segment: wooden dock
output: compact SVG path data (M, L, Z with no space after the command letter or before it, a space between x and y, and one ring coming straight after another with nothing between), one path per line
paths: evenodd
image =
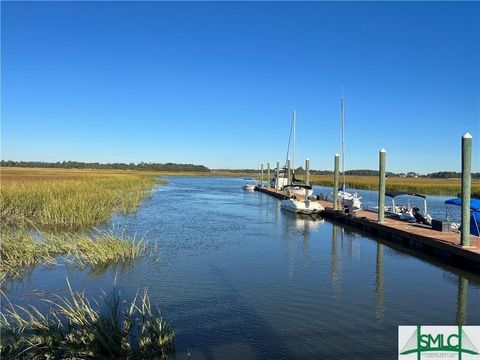
M428 254L456 266L462 267L480 273L480 237L471 236L470 242L471 246L467 247L460 246L460 234L458 231L444 232L437 231L426 225L416 223L412 223L385 217L385 221L381 224L377 222L377 214L372 212L362 210L356 211L353 215L347 214L340 210L333 210L333 206L332 202L318 201L325 209L322 216L335 222L346 224L373 235L378 236L387 241L391 241L420 252ZM284 199L289 198L285 192L265 187L257 187L257 191L273 196L279 199Z

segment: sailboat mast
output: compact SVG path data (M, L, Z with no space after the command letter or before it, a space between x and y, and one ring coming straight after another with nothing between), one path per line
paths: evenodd
M292 174L294 174L295 168L295 157L296 139L296 111L294 108L293 115L293 149Z
M343 191L345 191L345 166L344 145L344 104L343 91L343 87L342 87L341 108L341 149L342 167L341 172L342 170L343 184L342 183Z

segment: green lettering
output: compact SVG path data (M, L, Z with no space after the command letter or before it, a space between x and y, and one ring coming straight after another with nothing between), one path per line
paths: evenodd
M433 348L435 344L437 349L443 346L443 334L439 334L435 337L431 336L433 335L428 335L428 339L429 347Z
M459 336L456 334L452 334L447 338L447 342L448 346L453 347L458 347L459 343ZM455 344L452 343L452 338L456 339L455 342Z
M423 348L429 347L429 335L423 334L420 337L420 347Z

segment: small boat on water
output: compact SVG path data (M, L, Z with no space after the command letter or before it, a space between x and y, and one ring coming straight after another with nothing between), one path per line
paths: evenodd
M255 180L252 178L245 178L244 180L246 181L242 188L243 189L247 191L254 191L256 186Z
M391 192L386 192L384 196L391 198L391 205L384 206L384 212L387 217L398 219L410 222L416 222L431 225L432 218L427 211L426 195L404 192L397 192L393 191ZM413 206L413 198L418 198L423 199L423 210ZM407 196L407 203L399 205L396 201L398 197L404 197ZM378 213L378 206L370 206L366 210Z
M307 198L305 201L294 199L296 198L290 198L281 201L281 208L287 211L292 212L296 214L305 214L309 215L314 214L319 214L324 210L323 206L319 203L311 200Z
M287 192L290 196L296 195L303 196L306 194L307 198L313 194L313 189L311 185L307 185L304 183L296 182L292 182L292 184L284 185L283 190Z
M476 236L480 236L480 199L471 198L470 203L470 234ZM457 206L461 207L462 203L462 198L454 198L445 201L445 205L450 205ZM454 228L460 229L460 223L454 223ZM447 214L446 215L446 220L449 220L448 211L448 206L446 209Z
M289 198L281 201L281 208L287 211L292 212L296 214L307 214L305 215L319 214L324 211L324 207L320 203L316 201L312 201L307 195L307 189L303 189L303 200L299 199L296 195L293 195Z

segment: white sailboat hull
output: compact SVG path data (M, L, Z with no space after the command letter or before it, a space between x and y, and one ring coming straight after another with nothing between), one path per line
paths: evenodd
M309 200L305 201L301 201L292 199L285 199L287 200L282 200L281 204L281 208L287 211L298 214L311 214L320 213L324 210L323 206L318 203L319 202L314 202Z

